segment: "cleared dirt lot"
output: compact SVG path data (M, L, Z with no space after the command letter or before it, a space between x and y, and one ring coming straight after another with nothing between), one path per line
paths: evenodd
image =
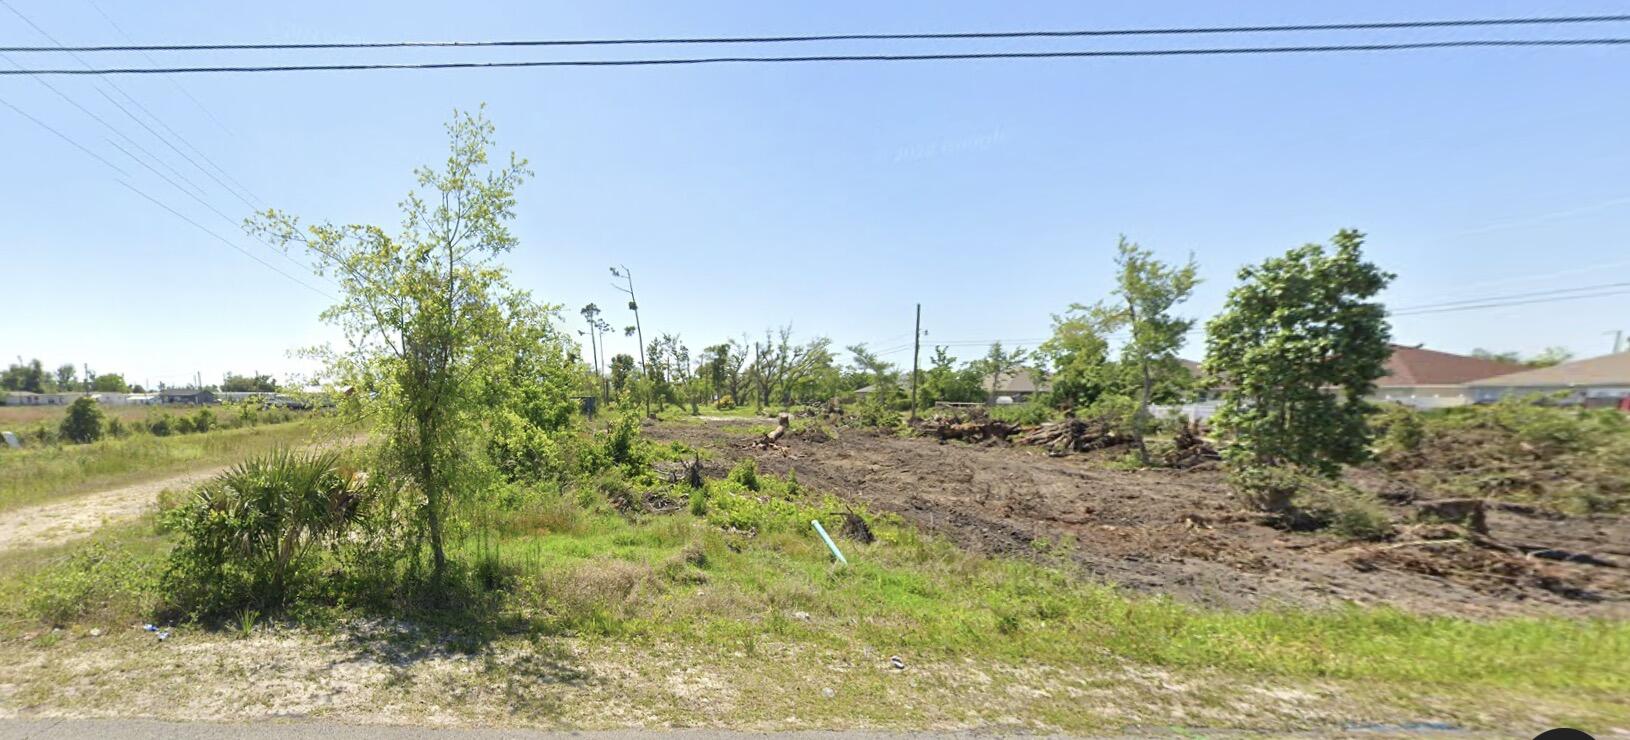
M1495 509L1488 516L1489 539L1598 554L1612 565L1563 562L1498 554L1471 543L1356 543L1321 534L1284 532L1259 522L1233 499L1221 472L1211 469L1126 471L1105 470L1083 457L1052 458L1032 448L970 445L844 429L825 441L818 435L792 435L784 452L743 449L749 434L743 422L662 423L646 430L655 439L680 441L716 452L705 474L721 475L741 456L757 457L762 470L782 474L795 468L799 481L880 511L893 512L974 550L1031 556L1063 552L1094 577L1142 592L1165 594L1196 604L1227 607L1322 606L1348 602L1367 605L1390 604L1410 611L1468 616L1511 614L1630 616L1630 524L1622 517L1554 518ZM1395 519L1408 522L1415 514L1409 505L1388 505ZM1385 487L1391 482L1367 475L1357 481L1366 487Z

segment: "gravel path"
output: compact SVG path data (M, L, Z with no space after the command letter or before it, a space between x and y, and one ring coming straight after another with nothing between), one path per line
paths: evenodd
M225 471L231 465L221 465L191 471L162 479L125 486L0 513L0 552L56 545L83 538L108 523L135 517L155 507L158 494L166 489L189 488ZM355 436L342 442L348 446L363 439ZM317 449L327 445L319 444L306 449Z
M198 484L226 470L230 466L216 466L158 480L131 485L30 507L17 509L0 514L0 551L48 546L71 541L87 536L106 523L134 517L155 506L157 495L165 489L184 488Z

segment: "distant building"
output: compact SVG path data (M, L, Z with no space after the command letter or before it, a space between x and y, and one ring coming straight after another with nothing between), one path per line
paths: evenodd
M177 404L200 405L215 404L218 400L213 392L206 390L186 388L168 388L160 391L157 395L161 404Z
M1034 369L1022 367L993 379L990 375L983 378L982 389L988 396L993 396L999 404L1021 403L1028 400L1038 393L1045 393L1051 391L1051 384L1045 380L1040 372Z
M47 393L37 393L26 391L6 391L3 397L4 405L16 406L65 405L69 401L63 394Z
M1525 365L1431 350L1420 347L1393 345L1391 354L1386 363L1387 374L1376 382L1377 388L1369 399L1378 402L1394 402L1422 409L1464 405L1473 401L1467 383L1525 370Z
M1478 403L1492 403L1508 396L1557 395L1560 402L1595 407L1623 407L1630 396L1630 351L1475 380L1467 384L1472 399Z

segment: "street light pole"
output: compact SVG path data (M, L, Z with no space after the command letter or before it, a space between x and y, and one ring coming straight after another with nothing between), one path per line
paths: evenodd
M613 283L613 287L628 294L629 298L628 306L634 314L636 321L635 327L639 353L641 372L647 382L650 380L644 350L643 334L640 321L637 299L635 295L631 271L623 265L610 268L611 273L616 277L624 278L627 283L626 287ZM650 400L647 396L645 405L648 417L650 414Z

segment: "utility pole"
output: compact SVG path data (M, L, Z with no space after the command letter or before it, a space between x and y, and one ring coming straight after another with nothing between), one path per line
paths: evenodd
M921 330L921 306L919 302L916 306L913 348L913 360L911 378L910 420L917 421L917 395Z
M634 314L636 321L635 327L640 359L640 369L645 381L649 384L650 378L646 364L642 329L640 322L638 305L634 290L631 271L623 265L609 268L614 277L620 277L626 280L626 288L613 282L613 287L628 294L629 298L628 307ZM650 416L650 400L648 391L645 401L647 416Z
M1603 333L1610 333L1614 335L1613 352L1615 354L1622 352L1624 331L1621 329Z

